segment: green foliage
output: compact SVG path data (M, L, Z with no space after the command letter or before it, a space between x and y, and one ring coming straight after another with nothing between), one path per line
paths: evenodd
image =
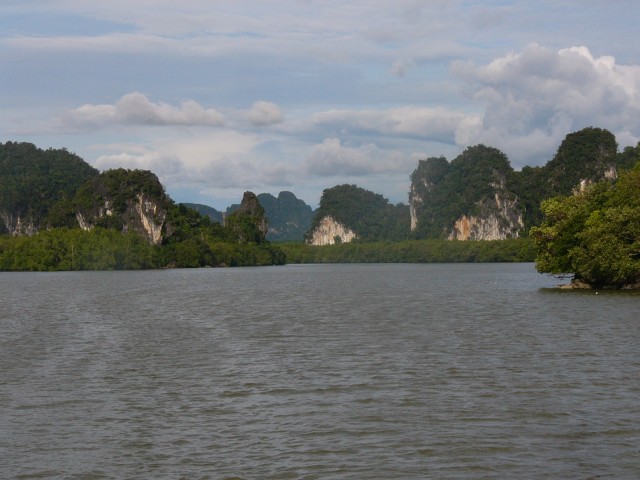
M532 229L531 234L538 248L536 263L539 272L555 274L573 274L576 279L597 287L622 287L640 284L640 166L631 171L622 173L617 183L603 181L588 187L583 191L568 197L557 197L543 202L542 209L546 218L541 226Z
M257 198L264 209L268 224L267 240L280 242L285 241L301 241L311 225L314 213L311 207L302 200L298 199L292 192L284 191L279 193L277 198L267 193L258 194Z
M59 228L41 232L31 237L0 237L0 270L9 271L95 270L145 269L157 267L157 251L137 235L132 233L126 234L107 229L97 228L87 231L76 229Z
M104 207L107 202L116 216L124 214L129 203L139 195L145 195L156 200L162 207L167 206L167 198L162 185L155 174L146 170L131 170L120 168L106 171L84 183L80 188L74 200L74 207L86 212Z
M321 246L315 246L299 243L285 243L278 245L284 250L288 263L448 263L471 262L531 262L535 257L535 250L532 242L528 239L515 239L495 241L482 241L466 242L431 239L429 240L408 240L397 242L360 242Z
M360 241L401 240L407 238L409 230L409 211L406 205L392 205L383 196L353 185L344 184L324 190L309 233L315 229L324 217L330 216L356 233Z
M207 217L213 222L222 224L224 221L224 217L222 213L214 208L207 205L192 203L183 203L184 207L190 208L196 211L202 215Z
M607 130L593 127L589 127L567 135L559 147L553 159L547 163L544 168L548 182L548 189L544 197L563 195L570 195L577 186L581 180L599 181L603 179L605 171L610 167L616 165L617 143L614 135Z
M54 149L42 150L29 143L8 142L0 145L0 210L18 216L31 218L37 226L43 224L47 213L56 203L72 199L78 189L85 181L98 175L98 171L89 165L76 155L64 149ZM6 226L0 225L0 229Z
M417 168L411 176L413 194L422 199L418 214L417 228L413 233L416 238L442 238L451 228L456 219L463 215L476 215L486 212L482 210L486 199L492 199L498 185L505 188L507 193L513 181L514 172L505 154L497 149L483 145L478 145L468 148L449 164L444 157L430 158L420 161Z
M226 217L225 226L228 230L230 239L235 239L238 243L245 244L259 244L265 242L265 235L259 226L259 221L258 217L242 213L238 211Z
M238 213L231 216L229 225L223 226L183 205L176 205L166 194L156 175L149 171L117 169L98 174L92 170L88 180L53 201L33 203L38 208L32 208L27 212L41 212L44 224L55 227L30 237L0 237L0 270L89 270L250 265L282 264L285 260L282 251L266 242L261 228L264 224L264 213L254 195L249 195ZM136 209L138 196L153 205L152 214L163 227L162 245L152 246L148 243ZM31 167L24 171L14 166L20 174L9 178L28 183L25 179L35 178ZM31 144L7 144L12 148L1 150L5 153L15 146L18 151L38 152ZM89 231L78 229L78 212L94 227ZM12 157L5 162L5 167L18 160Z
M640 143L639 141L635 147L629 146L625 147L623 151L618 153L616 157L616 166L619 171L629 170L634 168L640 161Z

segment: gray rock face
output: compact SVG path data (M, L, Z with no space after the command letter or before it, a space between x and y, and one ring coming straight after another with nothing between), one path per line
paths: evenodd
M313 245L319 246L326 245L331 245L337 243L348 243L355 239L356 235L354 232L335 220L330 216L325 216L320 221L318 225L311 233L310 238L307 243Z

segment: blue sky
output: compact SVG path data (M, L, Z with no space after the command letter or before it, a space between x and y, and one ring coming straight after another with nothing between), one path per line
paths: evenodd
M274 193L287 189L316 207L323 189L350 182L384 195L393 202L407 202L409 178L419 159L443 155L451 160L468 146L483 143L503 150L515 168L547 163L566 134L590 125L608 129L616 135L621 149L640 140L640 52L638 45L640 14L636 1L550 1L280 0L276 1L146 0L111 2L87 0L4 0L0 20L0 141L29 141L42 148L68 148L101 170L118 167L151 169L158 175L175 201L205 203L220 209L240 200L245 190Z

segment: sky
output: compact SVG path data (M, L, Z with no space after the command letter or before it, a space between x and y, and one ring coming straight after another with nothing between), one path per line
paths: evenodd
M220 209L239 202L245 190L276 195L286 189L316 208L324 189L348 182L383 195L393 203L407 203L411 174L420 159L442 155L451 161L467 147L481 143L504 151L516 171L526 165L542 165L550 160L567 134L592 125L615 133L620 149L640 141L640 11L635 0L581 1L309 0L117 0L0 0L0 142L25 140L41 148L66 148L97 168L141 168L155 172L174 201L201 203Z

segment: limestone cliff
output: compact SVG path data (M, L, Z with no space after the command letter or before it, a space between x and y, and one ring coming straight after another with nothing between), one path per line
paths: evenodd
M463 215L455 221L452 229L447 238L451 240L503 240L509 238L518 238L524 227L522 213L518 210L517 200L503 197L497 192L493 201L488 199L480 203L480 215Z
M160 201L142 193L138 193L133 199L126 199L123 213L114 212L113 200L105 199L102 205L95 207L89 212L76 211L75 215L79 226L85 230L90 230L96 226L111 223L120 223L122 232L134 232L146 239L151 245L159 245L163 239L163 227L167 218L167 211Z
M320 246L325 245L331 245L337 243L348 243L355 239L358 236L351 230L335 220L330 216L324 216L318 223L316 227L309 233L307 242L308 244Z
M393 205L383 196L362 188L355 185L343 184L324 190L309 230L305 236L306 242L314 245L334 243L336 239L340 242L350 242L357 238L360 242L381 241L394 241L406 239L408 234L410 221L408 206L403 204Z
M450 240L497 240L518 237L525 227L522 210L510 181L514 173L505 155L495 148L480 145L469 148L449 164L443 157L431 158L420 162L418 167L411 177L412 181L409 200L411 219L411 229L417 238L446 238Z
M159 245L163 240L163 231L167 221L168 211L172 202L166 195L156 175L149 171L116 169L104 172L83 186L79 191L74 201L74 214L77 225L86 230L96 227L114 228L123 232L135 232L153 245Z
M23 218L23 216L19 214L15 214L7 211L2 211L0 214L0 228L0 233L6 233L12 236L23 236L25 235L30 236L35 234L38 230L32 217ZM2 232L3 229L6 232Z

